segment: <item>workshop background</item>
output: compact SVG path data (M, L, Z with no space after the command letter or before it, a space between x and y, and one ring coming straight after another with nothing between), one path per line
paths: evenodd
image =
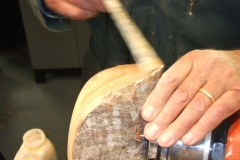
M67 160L67 145L68 131L72 112L77 98L81 88L81 58L87 47L90 33L86 27L85 22L72 22L72 30L62 33L54 33L49 31L43 27L34 15L29 5L26 0L15 0L9 1L5 0L1 0L0 9L0 153L4 156L6 160L13 160L22 143L22 137L25 132L33 128L38 128L43 130L49 140L53 143L57 152L58 160ZM79 23L84 24L79 27Z

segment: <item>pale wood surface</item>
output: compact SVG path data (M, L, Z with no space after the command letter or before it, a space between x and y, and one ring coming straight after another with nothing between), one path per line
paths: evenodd
M88 81L81 91L77 100L72 116L69 133L68 146L68 159L71 160L114 160L118 159L127 160L127 159L134 160L146 159L147 141L138 137L143 133L143 129L146 123L141 117L141 109L148 95L149 95L162 73L163 66L150 70L142 70L134 64L131 65L123 65L105 70L97 74Z

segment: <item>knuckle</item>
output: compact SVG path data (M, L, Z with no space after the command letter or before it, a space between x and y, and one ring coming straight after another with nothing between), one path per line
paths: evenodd
M234 94L238 95L236 96L239 101L240 99L240 95L239 97L240 89L240 82L239 84L240 80L236 80L238 81L236 82L231 86L230 85L230 89L227 90L229 91L233 91L237 92Z
M221 73L222 78L227 78L228 79L235 76L236 75L235 70L229 67L229 68L222 70Z
M166 71L168 72L163 73L162 78L162 82L163 80L164 84L168 85L175 84L177 82L178 78L177 74L174 72Z
M216 65L217 67L218 60L216 58L212 57L209 56L205 64L202 68L202 72L206 72L207 73L212 70Z
M204 59L207 57L209 58L209 53L207 53L211 51L207 50L204 50L197 49L190 51L188 54L189 57L193 59L195 59L199 57L199 58Z
M224 107L221 105L219 104L217 105L212 109L210 113L211 115L212 116L220 118L221 117L224 115Z
M197 98L193 104L192 106L192 110L190 110L194 113L193 114L197 115L201 114L201 115L205 112L206 108L206 106L204 100L201 98Z
M188 97L188 93L186 89L182 88L178 88L173 95L175 100L182 103L187 103Z
M212 51L210 50L192 50L194 51L190 51L189 54L193 59L198 59L199 56L200 60L199 63L201 63L200 67L201 66L199 69L201 68L203 71L207 69L214 68L212 67L216 65L215 64L219 62L218 58L214 56L210 56L213 55L208 53ZM204 65L202 65L202 61L205 61Z
M201 53L202 53L201 50L196 49L191 51L188 53L190 56L195 56Z

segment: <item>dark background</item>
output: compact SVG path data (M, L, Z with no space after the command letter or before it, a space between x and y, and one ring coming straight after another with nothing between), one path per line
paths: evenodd
M6 49L20 44L26 41L26 40L23 23L22 19L19 5L18 0L0 0L0 49Z

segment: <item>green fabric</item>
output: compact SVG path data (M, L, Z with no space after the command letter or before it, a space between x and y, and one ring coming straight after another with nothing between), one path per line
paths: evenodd
M225 50L240 49L240 0L196 0L193 6L192 15L189 14L191 0L121 0L130 15L142 31L145 36L155 49L166 65L165 70L169 67L180 57L190 51L196 49L223 49ZM100 70L122 64L130 63L134 63L125 44L122 39L111 19L107 13L101 13L98 17L88 20L89 25L92 33L89 49L83 59L83 67L82 71L83 83ZM56 21L50 22L50 19L42 18L39 10L36 6L36 0L29 0L34 8L33 11L38 12L37 17L41 20L44 25L53 30L59 31L59 29L66 30L69 26L60 21ZM94 66L88 64L95 61Z
M179 57L192 50L197 49L205 49L209 48L216 49L228 49L228 50L240 48L240 1L236 0L196 0L193 7L193 14L189 15L190 0L130 0L132 1L127 0L123 2L130 15L143 32L146 37L164 61L167 68L173 64ZM97 17L88 21L92 31L92 36L89 51L96 56L101 69L110 67L121 64L132 62L128 50L110 18L107 14L104 13Z

